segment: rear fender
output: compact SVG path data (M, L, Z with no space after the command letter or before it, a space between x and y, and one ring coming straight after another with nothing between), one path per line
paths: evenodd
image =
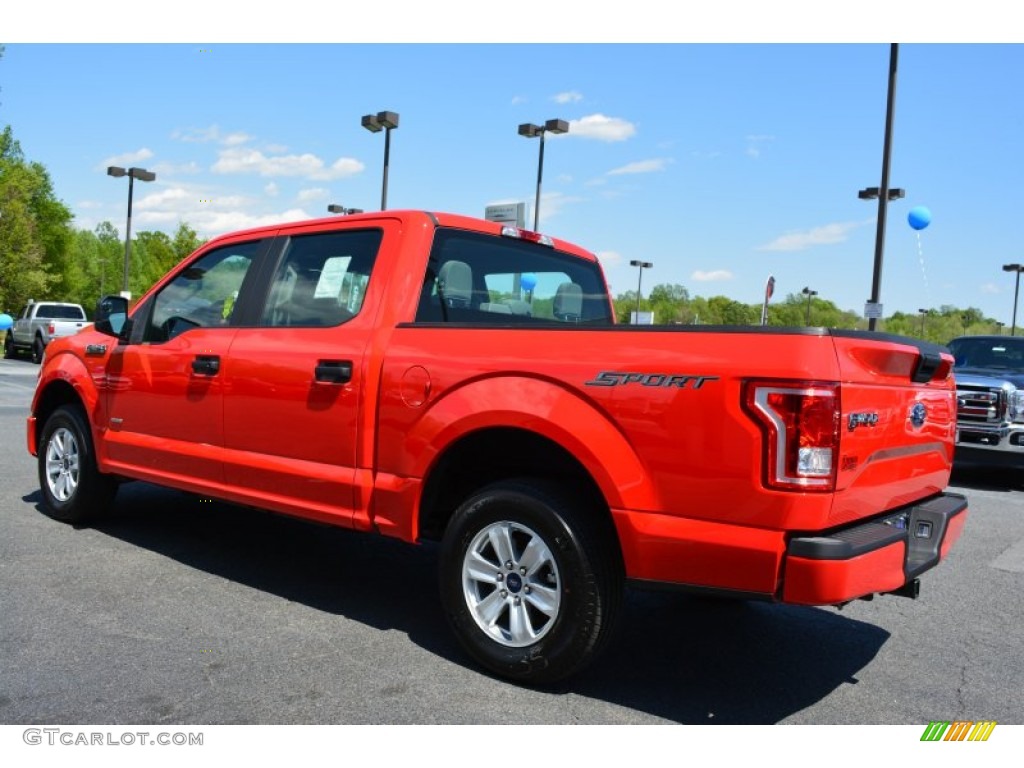
M475 380L446 392L437 400L426 407L413 424L391 429L382 423L382 439L379 445L380 470L383 476L426 479L447 448L473 432L492 428L514 428L529 431L548 439L572 454L590 475L610 508L652 509L661 507L649 473L623 433L601 408L560 384L546 379L521 376L503 376ZM403 512L414 516L399 528L409 526L403 534L415 538L415 510L407 509ZM396 510L377 509L396 524Z

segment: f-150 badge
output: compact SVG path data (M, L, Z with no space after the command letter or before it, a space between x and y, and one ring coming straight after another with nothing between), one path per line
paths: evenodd
M648 387L669 387L699 389L708 381L718 380L718 376L686 375L678 374L601 371L592 380L585 382L586 386L610 387L637 384Z
M877 412L863 412L859 413L850 413L848 420L848 428L851 432L860 426L874 426L878 423L879 417Z

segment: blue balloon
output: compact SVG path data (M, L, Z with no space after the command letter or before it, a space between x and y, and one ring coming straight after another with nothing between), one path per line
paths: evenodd
M521 287L527 291L531 291L536 287L537 281L537 276L533 273L524 273L521 277Z
M926 206L917 206L910 210L908 216L908 224L915 230L924 230L931 222L931 212Z
M9 329L13 326L13 320L11 316L6 314L0 314L0 331L5 331Z

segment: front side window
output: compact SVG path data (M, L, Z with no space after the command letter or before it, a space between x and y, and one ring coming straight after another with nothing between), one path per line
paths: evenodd
M609 324L613 321L603 278L597 264L537 243L447 228L436 233L416 315L416 322L501 323Z
M381 230L353 230L298 236L290 239L270 289L260 325L272 327L322 327L335 326L355 316L361 309L382 237Z
M142 341L153 343L165 342L190 329L231 326L234 309L243 281L256 254L260 242L252 242L219 248L209 252L183 270L156 295Z

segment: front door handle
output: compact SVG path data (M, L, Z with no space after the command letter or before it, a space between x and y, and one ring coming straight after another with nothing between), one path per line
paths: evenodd
M348 383L352 377L352 362L348 360L319 360L315 368L315 380L318 382L338 384Z
M215 376L219 371L220 360L219 356L213 355L198 355L192 362L191 366L194 373L198 375L209 376Z

